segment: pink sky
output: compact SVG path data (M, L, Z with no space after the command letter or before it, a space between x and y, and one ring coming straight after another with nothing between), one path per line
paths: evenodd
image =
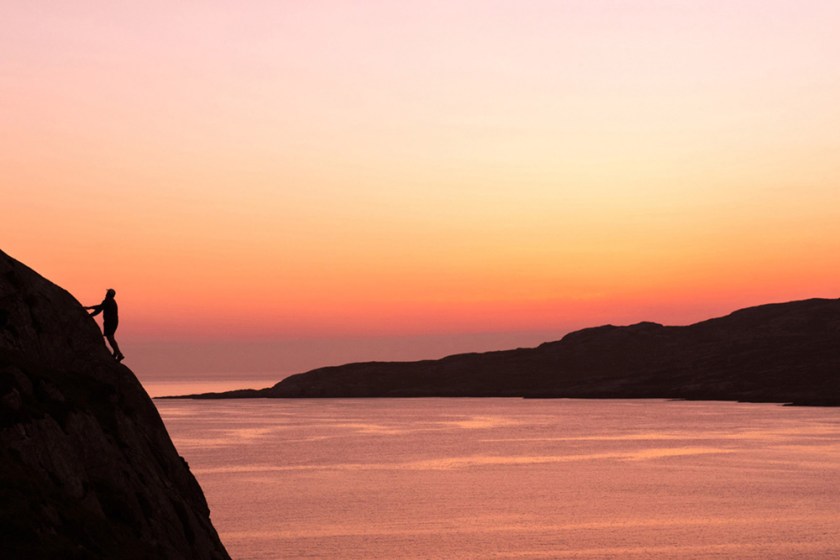
M413 2L221 2L191 3L7 2L0 18L0 174L3 186L2 248L91 304L116 287L121 311L120 341L140 376L215 370L289 372L348 360L434 357L453 352L535 344L581 326L649 320L682 324L753 304L818 296L835 298L840 277L840 51L838 2L750 1Z

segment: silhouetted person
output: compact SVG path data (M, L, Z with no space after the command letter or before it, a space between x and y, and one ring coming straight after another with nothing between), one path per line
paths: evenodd
M99 305L84 307L88 310L92 310L90 316L95 316L103 312L103 333L111 347L114 358L118 361L122 361L124 357L120 350L114 335L118 325L118 307L115 298L116 293L114 289L108 289L104 300Z

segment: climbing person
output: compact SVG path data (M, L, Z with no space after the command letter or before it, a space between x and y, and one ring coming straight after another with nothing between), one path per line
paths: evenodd
M107 340L111 347L113 356L118 362L122 361L125 357L121 352L114 335L118 325L118 307L115 299L116 291L113 289L108 289L104 300L98 305L85 307L86 310L93 310L90 314L91 318L103 312L103 335Z

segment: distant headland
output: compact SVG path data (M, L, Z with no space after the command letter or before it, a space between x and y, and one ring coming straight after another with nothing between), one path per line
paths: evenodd
M560 340L531 348L454 355L437 360L405 362L368 362L326 367L294 375L266 389L247 389L164 398L222 399L227 398L348 398L371 397L514 397L537 398L653 398L786 403L799 405L840 406L840 299L810 299L748 308L688 326L666 326L649 322L620 327L609 325L569 333Z

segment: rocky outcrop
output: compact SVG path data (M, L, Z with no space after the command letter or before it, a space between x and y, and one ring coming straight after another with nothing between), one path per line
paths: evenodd
M195 398L406 397L514 397L619 398L663 398L773 402L818 405L840 405L840 299L814 299L789 303L765 305L737 311L727 316L683 327L669 327L650 322L623 327L605 326L570 333L561 340L533 348L474 354L462 354L435 360L412 362L370 362L323 368L289 377L270 388L191 396Z
M28 559L229 559L210 521L207 502L184 460L178 455L153 404L131 371L111 358L96 324L71 295L0 251L0 557Z

